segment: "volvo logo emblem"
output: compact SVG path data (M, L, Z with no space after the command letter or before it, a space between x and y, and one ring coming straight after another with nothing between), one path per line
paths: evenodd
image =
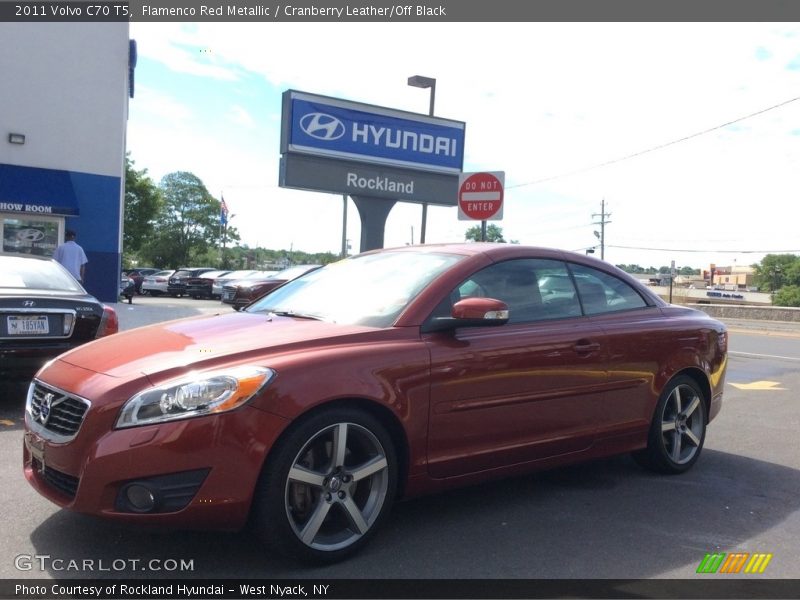
M52 402L55 397L56 396L52 393L47 392L44 396L41 403L38 416L36 418L42 425L46 425L48 421L51 411L52 406Z
M325 141L332 141L341 138L345 133L345 126L340 120L330 115L323 113L310 113L303 116L299 122L301 129L308 135L314 138Z
M33 307L36 305L35 301L31 300L26 300L21 304L25 307Z

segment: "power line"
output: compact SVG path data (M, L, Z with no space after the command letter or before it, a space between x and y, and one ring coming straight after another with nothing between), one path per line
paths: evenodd
M657 248L615 245L606 245L609 247L623 249L670 252L705 253L721 253L744 254L783 254L800 252L798 249L786 250L729 250L707 249L686 249L664 248Z
M618 158L610 160L591 166L525 183L504 186L509 189L532 185L567 177L597 169L621 162L683 142L687 141L723 128L728 126L760 115L787 105L800 99L800 97L796 97L791 99L730 121L678 139Z

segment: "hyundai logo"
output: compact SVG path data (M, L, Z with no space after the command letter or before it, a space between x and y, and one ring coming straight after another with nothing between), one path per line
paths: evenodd
M345 133L345 126L340 120L330 115L323 113L310 113L303 116L299 122L301 128L308 136L325 141L332 141L341 138Z
M25 307L33 307L36 305L35 301L31 300L26 300L21 304Z

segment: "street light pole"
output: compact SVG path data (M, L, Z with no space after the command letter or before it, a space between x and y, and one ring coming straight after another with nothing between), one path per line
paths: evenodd
M429 116L434 116L436 80L437 79L418 75L408 77L408 86L430 89ZM420 243L425 245L426 239L426 232L427 212L428 206L427 202L422 202L422 220L420 234Z

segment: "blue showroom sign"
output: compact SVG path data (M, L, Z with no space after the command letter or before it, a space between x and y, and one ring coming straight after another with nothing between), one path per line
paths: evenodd
M281 153L297 153L346 159L442 173L460 173L463 167L465 123L451 120L289 90L284 93L281 144Z

